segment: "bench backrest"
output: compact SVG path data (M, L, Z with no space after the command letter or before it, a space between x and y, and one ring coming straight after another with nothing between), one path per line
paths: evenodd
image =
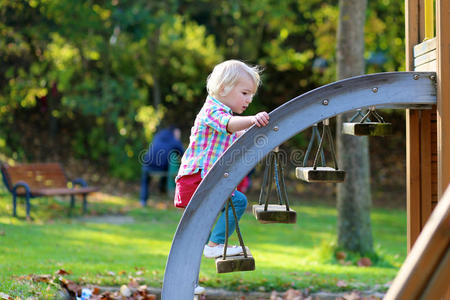
M10 191L16 183L20 181L24 181L29 185L30 189L55 188L67 188L68 181L60 164L56 163L33 163L29 164L18 164L14 166L2 165L1 170L4 177L4 181Z

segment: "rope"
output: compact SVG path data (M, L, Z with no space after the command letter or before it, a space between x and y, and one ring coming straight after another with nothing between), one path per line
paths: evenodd
M326 128L327 132L328 138L330 146L330 148L334 164L335 168L335 170L338 170L338 166L336 157L334 147L334 141L332 137L331 132L328 125L326 125L324 129L325 130Z
M275 174L274 174L277 191L277 196L279 204L280 205L282 205L282 198L279 181L278 166L277 166L279 161L278 156L278 154L275 155L274 166L274 170Z
M311 138L306 151L302 166L305 167L314 143L314 140L317 139L317 141L320 141L321 139L317 124L314 124L313 128L312 126L312 133ZM323 168L326 164L325 157L323 150L324 149L320 150L322 164Z
M271 151L267 159L268 163L264 171L264 175L259 200L259 205L262 205L264 202L264 211L268 211L269 199L272 189L272 181L275 177L275 181L277 190L277 194L279 205L283 205L283 201L286 206L286 210L289 211L289 205L286 188L284 177L284 173L283 166L281 160L281 153L273 151Z
M272 151L271 154L269 162L269 172L268 176L269 180L268 184L267 197L265 202L264 211L267 211L268 209L268 199L271 193L272 189L272 180L274 177L274 165L275 155Z
M226 209L226 213L225 217L226 221L226 229L225 236L226 234L225 241L223 255L223 260L227 259L226 258L226 252L228 247L228 243L229 227L229 214L228 214L230 199L227 200Z
M224 247L223 256L223 260L226 260L226 253L228 246L229 221L228 223L229 216L229 206L231 205L233 215L235 220L236 228L236 232L238 236L238 238L244 254L245 259L246 258L248 257L244 242L242 236L240 232L237 216L234 206L231 199L227 199L226 210L226 216L225 214L226 222L226 234Z
M238 236L240 244L242 248L244 255L245 258L247 258L247 254L246 250L242 236L240 232L240 230L237 217L234 206L231 200L228 201L230 202L234 217L236 226L236 232Z
M323 144L326 134L328 137L328 141L330 145L330 150L333 160L335 168L335 170L338 170L338 166L334 148L334 142L331 133L331 131L328 124L325 123L325 120L323 123L323 130L319 145L314 159L313 168L315 171L317 168L319 152L323 151Z
M268 166L270 166L270 161L272 153L273 152L270 152L266 160L266 162L268 162L264 171L262 186L260 194L258 203L261 205L264 203L265 203L267 197L268 197L267 193L267 189L269 176L269 170Z
M315 170L317 169L318 157L320 152L323 148L323 142L325 134L325 129L326 125L323 125L323 131L322 135L320 139L319 145L314 159L313 165L313 169Z
M284 179L284 173L283 166L280 159L278 161L278 166L277 170L281 180L281 190L280 194L283 200L284 197L284 201L286 206L286 211L289 211L289 204L287 194L286 187ZM280 204L282 204L281 201L280 199ZM280 186L277 187L280 189Z

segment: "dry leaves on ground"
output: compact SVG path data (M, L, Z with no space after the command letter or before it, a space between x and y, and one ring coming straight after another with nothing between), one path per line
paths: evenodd
M156 295L150 293L148 290L146 285L140 285L137 279L132 277L127 285L122 285L119 291L106 291L102 292L98 287L92 287L86 288L70 280L62 277L71 273L72 272L61 269L55 272L55 275L46 274L42 275L31 274L17 277L17 279L22 281L27 280L35 282L43 282L64 290L69 295L71 299L83 299L82 293L90 295L85 299L96 300L121 300L125 299L130 300L156 300ZM21 298L14 298L4 293L0 293L0 300L16 300Z

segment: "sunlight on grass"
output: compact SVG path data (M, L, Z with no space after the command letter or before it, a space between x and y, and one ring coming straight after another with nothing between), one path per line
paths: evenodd
M19 276L27 274L52 274L59 269L69 270L71 274L66 277L82 284L119 285L128 283L130 276L139 278L141 284L157 287L161 287L165 265L175 231L181 216L182 212L166 204L158 204L154 207L140 208L137 200L100 194L90 204L90 212L96 214L79 218L79 211L72 217L67 216L68 203L58 200L47 199L33 202L33 221L29 222L22 218L11 218L9 208L11 200L8 194L0 192L0 282L8 282L0 286L0 291L23 290L16 280ZM332 256L332 246L336 238L336 210L332 207L317 205L302 205L294 207L298 214L298 224L260 224L249 212L244 215L240 223L245 242L250 248L256 262L256 271L228 274L216 274L214 260L202 258L200 281L204 286L227 288L234 290L284 290L288 287L335 291L344 289L336 286L337 280L345 280L348 284L347 289L362 289L377 286L382 290L384 285L393 278L406 255L406 216L404 211L374 210L372 214L373 231L376 251L381 258L379 263L371 267L362 268L354 265L340 265ZM114 216L120 214L132 221L122 224L111 223L109 218L102 219L103 215ZM230 244L239 244L234 234L230 240ZM140 275L135 275L138 269Z

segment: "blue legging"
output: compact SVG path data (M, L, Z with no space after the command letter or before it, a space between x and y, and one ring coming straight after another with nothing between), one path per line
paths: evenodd
M210 236L210 241L219 244L224 244L225 240L226 228L226 222L225 213L226 203L222 210L222 214L217 221L215 226ZM236 190L231 198L231 199L236 211L237 219L240 220L245 211L247 204L247 200L246 196L242 193ZM228 211L228 221L229 227L228 236L230 236L234 231L236 227L235 221L232 209L230 204Z

